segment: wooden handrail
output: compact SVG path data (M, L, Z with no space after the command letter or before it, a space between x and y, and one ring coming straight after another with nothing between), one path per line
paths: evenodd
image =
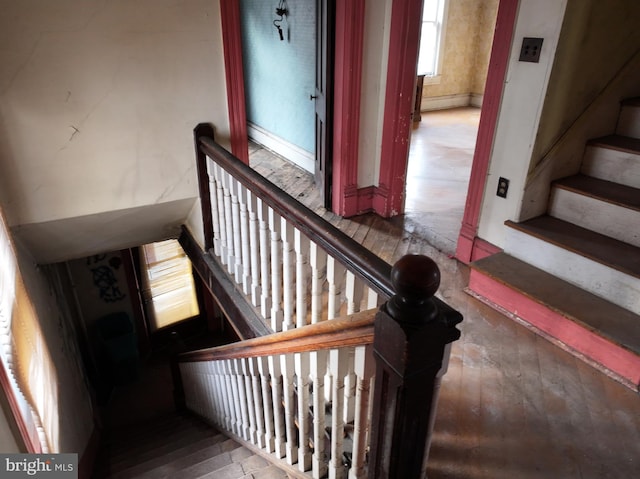
M217 143L213 137L213 129L202 124L195 128L196 143L198 152L197 159L200 169L206 172L206 166L202 165L207 156L211 158L281 216L294 224L302 232L324 249L329 255L334 257L385 299L389 299L394 293L390 278L392 269L391 265L337 228L333 225L238 159ZM445 318L450 318L451 324L457 324L462 318L461 314L435 296L432 298ZM208 198L208 193L201 197Z
M178 358L179 362L191 362L243 358L282 354L295 353L369 344L373 343L374 329L374 320L377 310L368 310L351 315L344 318L331 320L286 331L213 348L199 350L180 354Z

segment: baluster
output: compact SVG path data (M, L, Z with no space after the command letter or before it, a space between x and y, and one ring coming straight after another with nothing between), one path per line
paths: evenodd
M373 289L369 288L367 288L367 309L374 309L378 307L378 295Z
M354 369L355 375L357 379L356 390L356 407L354 420L352 462L351 468L349 472L349 479L361 479L366 477L365 468L368 430L370 414L371 384L375 369L375 363L373 359L373 349L371 345L359 346L355 348Z
M271 298L269 295L271 291L270 282L270 236L268 223L269 219L269 208L262 200L258 199L258 214L260 229L260 266L261 288L261 315L266 319L270 317L269 314L271 307Z
M298 447L297 434L295 420L296 414L294 398L294 359L292 354L284 354L280 356L282 373L283 385L284 412L286 441L286 460L291 466L298 461Z
M213 377L210 371L211 366L210 362L202 363L202 368L205 375L207 395L205 407L206 407L206 417L210 424L215 424L215 403L213 399L215 392L215 386L213 381Z
M324 381L327 370L327 362L328 356L326 350L310 352L310 374L312 385L313 427L313 442L314 448L312 458L312 474L314 479L320 479L326 475L327 471L327 459L325 451L325 406L326 402L325 397L325 386Z
M251 282L250 273L251 260L250 255L250 236L248 210L248 191L238 180L238 199L240 214L240 251L241 279L243 292L246 296L250 294L250 286Z
M281 285L282 277L282 255L281 228L281 223L280 216L273 210L269 208L269 227L271 234L271 309L270 318L273 331L278 332L282 330L282 312L281 305L282 289Z
M310 366L309 353L296 353L294 356L295 368L295 372L297 383L297 399L298 425L299 441L298 462L299 470L303 472L309 470L311 466L310 432L309 415L309 386Z
M295 243L296 259L296 327L301 327L307 324L307 306L308 284L308 276L307 272L309 264L308 256L309 246L309 239L296 228L294 243Z
M232 431L237 435L242 437L242 414L240 402L237 378L234 369L233 360L225 360L225 366L229 375L231 392L232 419L233 417Z
M257 198L251 191L247 189L247 204L249 219L249 233L250 255L251 298L252 304L257 307L260 305L260 286L259 282L260 276L260 250L258 212Z
M216 415L216 425L223 430L225 426L225 413L224 390L224 380L220 373L218 365L219 361L212 361L210 365L214 381L214 392Z
M356 379L354 369L354 349L350 348L343 358L346 362L347 373L345 374L344 391L345 398L343 414L343 421L347 424L354 420L355 410Z
M285 423L282 400L283 398L283 378L281 372L281 364L279 355L268 356L268 363L271 380L272 401L274 422L274 451L277 458L281 458L286 455L285 446Z
M247 358L248 370L251 380L251 385L253 393L253 400L255 424L255 444L257 444L259 448L266 448L265 439L265 425L263 403L260 376L258 368L258 358Z
M350 271L346 271L346 276L345 295L347 302L347 314L352 314L360 311L364 291L364 284Z
M327 270L327 255L325 251L317 246L318 245L311 241L310 248L311 280L311 323L314 324L322 321L322 304L323 286L326 278Z
M343 463L344 443L344 424L343 420L344 398L344 378L347 372L347 363L344 359L349 350L339 349L329 351L329 362L332 382L331 413L331 447L329 467L329 479L343 479L345 476L345 468Z
M232 236L233 245L232 254L229 261L230 272L235 278L236 284L241 284L242 280L242 244L240 218L240 206L239 201L240 197L239 184L233 176L228 175L228 182L231 198Z
M209 183L209 191L211 210L213 233L213 247L215 256L220 256L220 250L221 246L220 241L220 228L219 215L218 196L217 191L218 187L216 183L215 174L215 163L211 159L207 157L207 171Z
M220 170L222 171L223 203L226 238L226 250L227 254L224 263L227 267L227 271L231 274L233 274L235 262L234 258L233 241L233 220L231 191L230 184L233 178L224 170Z
M225 173L220 166L216 164L214 167L214 177L216 181L217 210L218 216L218 222L220 230L220 244L219 257L222 264L226 266L228 257L227 228L225 201L224 200L225 196L222 179Z
M346 269L343 265L330 256L327 256L327 278L329 285L327 313L327 319L333 319L340 315L340 302Z
M264 357L256 358L260 377L264 416L265 448L268 453L274 452L275 431L274 426L274 422L273 403L270 382L270 374L268 362L268 358Z
M293 294L294 289L293 280L293 276L294 266L293 262L294 246L294 226L282 217L281 222L283 262L282 269L283 273L282 280L283 306L283 330L285 331L294 328L293 313L293 307L294 303Z
M238 396L238 404L240 408L240 429L242 438L246 441L250 441L250 424L248 402L249 392L246 387L245 377L241 359L233 359L231 363L237 384Z

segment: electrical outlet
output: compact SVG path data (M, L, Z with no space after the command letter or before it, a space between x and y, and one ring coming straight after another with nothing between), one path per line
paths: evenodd
M533 62L538 63L540 59L540 55L543 39L539 38L524 37L523 40L520 54L519 61L528 62Z
M496 194L499 197L506 198L509 186L509 180L502 177L500 177L498 181L498 186Z

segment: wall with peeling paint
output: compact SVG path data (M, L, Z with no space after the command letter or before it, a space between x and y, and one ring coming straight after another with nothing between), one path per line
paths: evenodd
M41 262L58 261L138 244L174 235L191 210L198 195L191 129L199 122L212 122L223 144L229 133L219 7L219 1L117 0L35 0L15 2L0 0L0 199L18 241L22 241ZM67 236L78 234L82 243Z

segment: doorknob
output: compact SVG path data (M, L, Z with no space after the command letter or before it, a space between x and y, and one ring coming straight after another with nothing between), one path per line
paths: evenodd
M318 97L318 96L310 94L309 99L312 100L317 99Z

